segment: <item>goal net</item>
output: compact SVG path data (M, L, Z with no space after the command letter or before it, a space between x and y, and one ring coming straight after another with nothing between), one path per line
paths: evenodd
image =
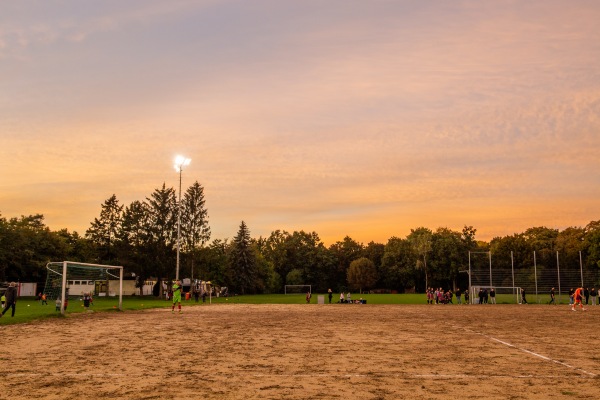
M482 295L487 292L487 303L492 303L492 298L491 293L493 288L494 290L495 303L500 304L516 304L521 302L521 287L508 287L486 286L472 286L470 296L471 294L470 301L473 304L480 304L480 290ZM485 302L485 298L482 298L483 302Z
M71 297L77 297L81 296L85 293L89 293L93 296L118 296L119 300L119 310L122 310L123 274L123 266L117 266L83 263L67 261L61 262L51 262L46 265L47 271L47 277L44 292L49 300L61 299L61 313L64 314L64 299Z
M284 288L284 293L287 294L305 294L309 291L312 295L311 285L285 285Z

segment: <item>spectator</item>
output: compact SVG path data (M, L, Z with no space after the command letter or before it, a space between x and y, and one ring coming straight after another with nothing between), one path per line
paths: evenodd
M461 298L462 294L461 290L462 289L458 288L455 293L457 301L457 304L462 304Z
M574 304L574 294L575 290L572 288L571 288L568 293L569 297L569 304L572 305Z
M496 304L496 293L494 288L492 288L490 289L490 293L489 295L491 299L491 304Z
M12 310L11 317L14 317L16 308L17 295L16 282L11 282L5 292L5 306L0 316L1 317L7 312L10 307Z
M333 295L332 291L329 287L328 292L328 296L329 304L331 304Z
M589 303L589 297L590 295L589 288L586 287L584 290L585 304L588 305Z
M597 292L595 288L593 287L590 292L590 294L592 298L592 305L596 305Z
M551 297L549 304L555 304L556 306L555 297L555 288L553 287L550 292L550 299Z
M521 303L523 304L527 304L526 296L526 292L524 288L522 288L521 291Z

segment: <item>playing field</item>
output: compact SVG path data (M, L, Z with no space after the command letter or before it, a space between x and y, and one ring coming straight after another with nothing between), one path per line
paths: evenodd
M0 399L71 399L94 398L119 399L406 399L596 398L600 389L600 305L585 312L572 312L569 306L528 305L278 305L214 304L184 308L183 315L173 314L167 309L105 313L74 314L66 318L2 327Z

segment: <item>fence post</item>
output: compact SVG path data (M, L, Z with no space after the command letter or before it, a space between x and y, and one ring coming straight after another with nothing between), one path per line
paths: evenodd
M539 303L538 295L537 276L537 271L536 254L534 250L534 276L535 280L536 296L536 302Z
M559 253L557 250L556 254L557 260L557 267L558 279L559 297L559 305L561 302L561 283L560 276L559 257Z

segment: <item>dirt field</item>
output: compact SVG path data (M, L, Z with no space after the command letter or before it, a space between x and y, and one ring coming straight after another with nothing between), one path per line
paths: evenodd
M373 305L236 305L186 306L181 316L166 310L72 315L66 319L0 327L3 344L0 356L3 374L0 384L0 399L79 399L94 398L127 399L372 399L540 398L596 398L600 390L600 305L585 312L572 312L568 306L512 305L427 306Z

